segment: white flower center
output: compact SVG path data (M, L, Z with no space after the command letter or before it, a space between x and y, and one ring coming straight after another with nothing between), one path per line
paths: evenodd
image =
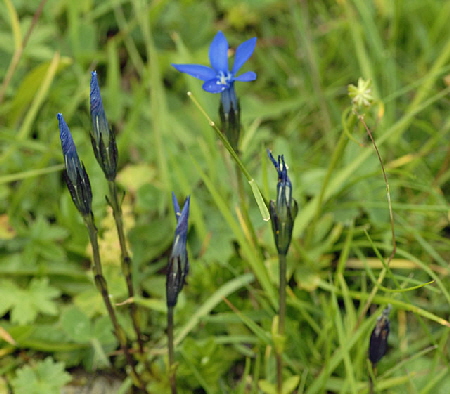
M232 74L228 72L226 73L220 71L218 75L219 79L219 84L228 86L229 84L232 80Z

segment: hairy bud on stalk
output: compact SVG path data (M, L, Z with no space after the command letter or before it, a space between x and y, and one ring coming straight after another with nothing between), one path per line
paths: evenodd
M292 184L288 177L286 163L285 165L284 155L278 156L278 161L275 160L271 152L269 150L268 153L269 157L278 173L277 196L276 201L270 201L269 209L271 217L272 228L274 236L275 243L279 254L282 254L286 255L292 239L292 234L294 221L298 212L298 205L296 200L292 198Z
M171 255L170 254L168 269L166 279L166 300L168 308L176 306L178 295L181 291L185 283L186 277L189 271L188 253L187 252L186 247L188 228L188 223L190 200L189 195L186 199L182 210L181 212L176 197L172 192L173 204L177 221L177 225Z
M369 359L374 367L386 353L388 348L387 342L390 329L390 323L388 318L391 308L389 304L383 311L381 316L377 320L376 325L371 334L369 345Z
M61 144L64 157L66 170L65 173L65 180L74 203L79 212L84 216L91 214L92 198L92 193L89 178L84 166L78 156L74 142L68 126L65 121L62 114L58 112L57 117L59 124Z
M107 179L107 180L112 181L115 179L117 172L118 150L114 134L110 129L106 117L99 88L96 70L92 74L90 84L90 111L92 123L92 128L90 132L90 136L95 156Z

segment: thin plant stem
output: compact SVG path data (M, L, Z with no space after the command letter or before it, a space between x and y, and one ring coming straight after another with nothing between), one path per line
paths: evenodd
M341 133L340 137L337 143L336 147L333 151L329 165L326 174L322 183L317 206L313 217L312 222L308 229L305 244L308 245L311 243L315 233L315 229L319 220L323 204L325 197L325 193L331 179L334 173L338 163L338 161L342 159L343 153L347 144L349 138L346 138L346 133Z
M93 254L93 267L95 284L98 290L101 294L106 308L114 328L115 335L118 341L126 359L126 361L130 368L132 377L136 384L145 391L145 385L135 369L135 365L128 348L127 339L124 331L119 323L111 301L109 297L109 293L106 280L103 276L98 241L98 231L95 225L92 213L83 217L85 223L88 230L90 242L92 246Z
M279 283L280 281L279 288L279 322L278 326L279 330L278 331L280 335L284 335L285 331L286 302L286 292L287 280L286 282L287 263L286 254L278 254L279 262Z
M248 211L247 195L245 192L242 173L236 163L236 173L238 193L240 202L241 210L245 224L249 233L249 236L253 247L260 255L259 251L257 238L255 230L250 218Z
M117 185L115 181L108 181L110 199L109 200L110 205L111 205L118 235L121 252L121 264L122 272L125 277L128 295L129 300L130 298L129 308L133 326L137 339L140 355L144 357L144 342L139 324L139 319L137 307L134 301L134 295L135 295L132 278L132 261L128 251L125 234L121 204L119 203Z
M369 370L369 394L375 394L375 388L376 370L376 365L370 363Z
M171 394L177 394L176 379L175 359L174 354L174 338L173 334L174 322L174 307L168 307L167 322L168 351L169 363L169 378L171 390Z
M391 200L390 191L389 185L383 161L382 158L370 129L364 119L363 115L356 113L358 119L364 127L366 131L369 136L378 158L381 168L386 188L386 192L388 204L388 208L390 217L390 224L392 240L392 250L386 262L385 266L379 276L377 283L377 285L373 288L365 305L362 309L358 317L358 322L361 322L368 310L372 301L376 294L378 290L378 286L382 284L383 281L389 267L390 263L394 257L397 249L395 231L394 217Z
M279 302L278 325L278 339L282 342L277 349L276 355L277 367L277 390L278 394L282 394L283 390L283 381L282 370L283 366L282 359L282 354L284 347L285 326L286 308L286 287L287 283L286 279L287 269L287 263L286 254L278 254L279 264Z

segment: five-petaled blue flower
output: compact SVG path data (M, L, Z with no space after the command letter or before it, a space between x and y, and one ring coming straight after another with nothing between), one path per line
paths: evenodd
M256 41L256 37L250 39L237 46L233 68L229 72L228 61L228 42L223 33L219 31L214 38L209 49L209 56L211 67L193 64L171 64L179 71L188 74L205 82L202 87L206 91L210 93L222 93L222 103L224 107L224 112L229 113L232 106L237 111L237 101L234 89L234 81L240 81L244 82L256 80L256 73L252 71L245 72L239 76L235 76L239 70L250 57L255 49Z
M189 271L188 253L186 248L188 229L188 222L190 202L190 198L189 195L186 199L182 210L181 211L178 202L174 193L172 193L172 197L177 223L172 250L169 260L169 264L166 279L166 301L168 307L174 307L177 302L178 295L182 289L185 283L186 277Z

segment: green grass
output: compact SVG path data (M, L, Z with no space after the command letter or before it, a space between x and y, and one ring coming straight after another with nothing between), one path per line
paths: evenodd
M369 393L368 342L377 317L388 303L392 304L390 350L377 366L377 393L449 393L449 268L450 122L449 118L450 2L429 0L376 0L305 1L287 0L148 1L140 0L76 1L47 0L37 22L32 21L39 4L17 0L6 0L0 4L0 213L0 328L0 394L26 365L44 365L42 360L52 357L56 369L124 369L102 303L93 283L87 234L61 177L62 161L56 113L63 112L93 185L93 206L101 236L106 276L115 304L125 300L127 292L120 273L120 251L107 232L115 227L104 203L108 188L89 142L89 80L92 69L97 69L107 115L118 134L120 184L126 192L123 202L132 254L135 285L142 290L138 302L152 370L149 392L169 392L165 327L165 269L175 226L170 194L173 190L180 199L191 194L189 245L191 271L174 314L178 389L180 393L260 393L276 386L275 343L277 332L273 325L278 301L278 263L270 223L263 220L249 184L244 181L248 212L257 237L256 245L242 211L234 164L205 117L188 96L189 90L210 118L218 123L219 97L202 91L200 81L176 72L169 63L208 63L208 45L218 30L222 30L233 47L257 35L257 49L242 71L254 70L258 76L256 82L235 85L242 104L243 133L241 143L241 160L267 201L276 197L277 176L265 152L285 155L299 208L287 261L290 282L287 291L286 347L283 360L285 381L295 393ZM362 125L350 115L349 83L356 85L359 78L372 81L373 105L365 111L365 121L372 132L386 169L393 206L397 252L389 266L385 265L393 246L385 184L378 157ZM127 334L134 332L125 306L117 307ZM71 330L78 321L85 322L79 334ZM33 293L30 283L41 283L38 293ZM31 27L26 47L20 46Z

